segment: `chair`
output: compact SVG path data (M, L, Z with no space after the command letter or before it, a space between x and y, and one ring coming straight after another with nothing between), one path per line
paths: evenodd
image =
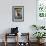
M8 42L7 43L7 38L14 37L12 36L17 36L17 45L15 46L18 46L18 27L14 28L11 28L11 33L5 33L5 46L7 46ZM15 40L16 40L16 39L15 38Z
M24 41L19 42L19 46L30 46L30 42L29 42L29 33L21 33L21 36L22 38L20 38L20 40L24 40ZM24 39L25 39L25 40Z
M18 46L18 38L18 34L12 34L6 33L5 36L5 46L7 46L8 45L7 38L10 38L12 36L17 36L17 38L14 39L17 40L16 42L16 46Z

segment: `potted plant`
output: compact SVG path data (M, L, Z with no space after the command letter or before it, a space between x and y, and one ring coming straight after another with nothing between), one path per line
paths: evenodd
M37 39L38 43L42 43L40 41L43 37L46 38L43 36L46 36L45 34L46 34L45 32L36 32L33 34Z

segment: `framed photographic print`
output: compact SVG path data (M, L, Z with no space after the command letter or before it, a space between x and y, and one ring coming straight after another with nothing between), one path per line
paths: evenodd
M12 21L15 22L23 22L24 20L24 6L12 6Z

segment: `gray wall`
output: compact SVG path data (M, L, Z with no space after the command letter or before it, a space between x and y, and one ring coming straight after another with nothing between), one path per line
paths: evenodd
M0 34L6 33L5 32L10 32L9 30L6 29L12 28L11 27L16 27L16 26L19 27L19 32L29 32L31 37L32 37L32 33L33 32L30 26L33 24L36 24L36 0L0 0ZM24 22L12 22L12 6L24 6ZM6 31L7 30L7 31Z
M0 33L3 33L4 31L4 29L8 29L9 28L18 26L19 27L19 31L22 32L30 32L32 30L29 30L30 25L35 24L36 24L36 0L26 0L28 1L24 0L18 0L20 1L16 0L0 0L0 30L1 32ZM12 22L12 6L17 6L15 5L19 5L22 6L20 5L24 6L24 22Z

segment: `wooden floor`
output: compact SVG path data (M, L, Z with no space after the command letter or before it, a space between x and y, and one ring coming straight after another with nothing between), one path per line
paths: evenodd
M14 43L10 42L10 44L9 42L7 46L15 46L15 41ZM37 43L32 42L31 44L30 42L30 46L37 46ZM3 41L2 44L0 41L0 46L4 46L4 45ZM44 45L40 45L42 46L46 46L46 43L42 44ZM22 45L21 44L21 46L22 46ZM24 44L24 46L25 46L25 45Z

